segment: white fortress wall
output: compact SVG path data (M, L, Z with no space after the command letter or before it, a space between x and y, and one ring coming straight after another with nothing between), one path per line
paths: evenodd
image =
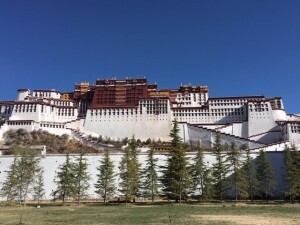
M9 130L9 126L6 124L8 123L4 123L0 128L0 140L3 140L3 134L7 131Z
M232 134L236 136L238 136L244 138L248 138L248 122L234 122L232 125Z
M30 121L20 120L18 121L9 121L5 122L7 123L7 128L8 130L13 129L13 130L24 129L30 132L34 130L35 126L35 122L34 121Z
M273 111L272 109L273 115L273 117L275 121L283 121L287 119L287 115L284 109L274 109Z
M283 151L285 148L285 146L291 147L291 143L288 141L282 141L284 142L280 142L275 144L264 145L266 146L251 149L251 152L255 153L259 153L262 150L268 152L279 151L283 152Z
M40 121L40 104L34 103L21 103L19 102L15 104L11 115L9 119L10 120L27 120Z
M184 123L180 123L179 125L181 138L186 141L186 142L191 141L195 143L200 142L203 146L207 148L211 148L213 146L214 138L216 134L216 131L207 129L202 127L199 127L192 125ZM238 147L249 147L250 149L254 148L263 147L264 145L265 144L256 143L246 139L240 138L237 136L230 135L228 134L220 133L222 142L224 145L225 143L229 145L233 142L235 142L236 143Z
M115 139L129 137L127 138L131 138L134 134L136 139L147 140L148 138L158 140L159 138L163 141L169 140L169 134L172 124L169 113L156 115L154 114L147 114L145 108L142 108L142 113L140 113L140 110L135 108L124 108L114 111L115 115L108 115L113 113L106 111L104 115L104 109L88 109L84 126L84 133L93 135L94 134L102 135L104 137L109 137ZM115 114L120 113L117 115Z
M251 140L257 141L259 142L268 144L278 142L283 140L282 135L282 131L271 131L269 132L264 133L257 135L255 135L248 138Z
M56 185L54 181L56 178L56 174L59 170L59 166L63 164L66 159L66 155L46 155L41 158L40 164L44 171L44 177L45 191L46 191L44 199L54 199L51 195L52 191L56 189ZM276 173L276 187L274 191L277 196L283 191L285 185L282 180L282 177L284 177L283 154L282 152L267 152L267 157L271 162L274 169ZM89 155L84 157L87 159L88 167L88 173L90 174L91 178L89 182L90 186L88 192L89 198L99 198L95 192L94 184L96 183L98 171L95 168L99 166L99 162L103 157L103 155ZM10 165L13 161L14 156L0 156L0 186L3 181L5 181L6 175L5 171L7 171ZM114 169L117 175L119 172L119 167L121 159L123 154L111 154L111 158L114 163ZM210 153L204 153L204 160L210 168L215 161L215 157ZM154 157L158 159L158 165L161 166L166 164L167 154L156 154ZM139 154L139 161L143 168L144 164L147 157L147 154ZM188 156L190 159L195 157L195 153L188 153ZM256 158L258 153L255 152L251 154L252 158ZM73 160L79 155L70 155L71 159ZM116 178L116 185L120 182L118 175ZM0 201L5 199L0 197ZM32 199L32 196L29 198Z
M85 119L75 119L77 120L72 120L65 123L67 129L69 129L78 130L78 131L83 129L83 127Z
M24 99L30 95L30 90L28 89L19 89L18 91L17 100L19 101L21 101L26 100Z
M201 145L207 148L211 148L212 144L212 133L210 130L202 129L204 128L199 128L195 126L192 126L186 123L180 123L179 126L179 134L183 141L187 142L191 141L195 143L196 145L199 141Z
M286 124L287 132L287 136L289 141L294 144L296 145L300 145L300 123L295 123L291 122L291 123Z
M264 102L258 105L257 105L253 103L249 103L248 114L248 125L249 123L248 129L249 137L263 133L265 133L271 131L276 131L280 130L274 119L272 109L269 102Z
M2 103L0 106L0 116L5 119L9 119L10 115L11 116L13 108L13 104L7 103Z
M231 125L225 125L218 129L216 129L220 132L229 134L233 134L234 130L232 123Z

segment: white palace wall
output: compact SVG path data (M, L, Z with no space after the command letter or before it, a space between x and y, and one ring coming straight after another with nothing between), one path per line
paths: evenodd
M93 113L90 108L87 112L86 119L84 125L84 133L89 135L96 136L102 135L104 137L109 137L113 139L124 138L130 138L134 135L136 139L140 139L143 141L147 140L148 138L157 140L160 139L163 141L169 141L169 133L171 129L172 125L172 121L170 117L170 113L162 114L154 115L156 114L147 114L145 108L142 109L142 113L138 110L134 108L125 108L123 109L119 109L119 115L108 115L108 113L100 115L98 111L97 115L94 108ZM128 115L121 115L121 110L128 111Z

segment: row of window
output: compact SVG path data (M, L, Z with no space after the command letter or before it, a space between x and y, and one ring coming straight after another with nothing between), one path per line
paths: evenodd
M291 124L291 132L294 133L300 133L300 124Z
M8 125L32 125L33 123L33 121L8 121L8 123L7 121Z
M37 97L51 97L53 94L53 92L34 92L34 96ZM59 94L57 93L54 94L56 95L54 96L59 97Z
M53 101L53 104L57 106L73 106L73 102L67 101Z
M269 111L269 109L267 108L256 108L254 109L250 108L250 112L260 112Z
M4 105L5 106L0 106L0 113L3 114L10 114L13 108L13 105L6 106Z
M40 127L51 128L63 128L61 129L65 128L65 125L59 124L54 124L42 123L41 122Z
M214 112L228 112L239 111L243 112L244 110L244 108L223 108L221 109L212 109L209 111Z

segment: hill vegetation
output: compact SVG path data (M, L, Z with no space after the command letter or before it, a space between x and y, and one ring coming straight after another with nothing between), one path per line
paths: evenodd
M8 146L17 145L25 146L42 145L46 145L47 149L47 154L53 154L76 153L84 152L88 153L100 153L97 149L87 146L76 140L71 139L69 135L65 134L60 136L58 135L50 134L49 132L40 130L36 131L29 132L24 129L19 129L17 130L11 130L7 131L4 135L4 144ZM10 154L10 152L7 153Z

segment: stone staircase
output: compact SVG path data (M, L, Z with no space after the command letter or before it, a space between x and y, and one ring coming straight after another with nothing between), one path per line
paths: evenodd
M100 143L97 142L89 139L87 135L84 134L79 131L70 128L66 128L70 130L71 130L71 137L87 146L100 150L109 150L111 152L123 152L123 150L118 148L116 148Z

